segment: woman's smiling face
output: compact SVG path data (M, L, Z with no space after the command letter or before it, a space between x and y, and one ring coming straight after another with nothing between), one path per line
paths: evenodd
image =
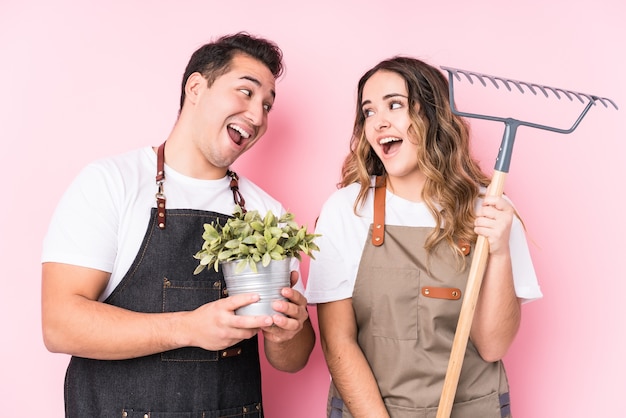
M361 108L365 118L364 132L368 142L384 165L389 177L403 177L420 171L417 156L418 139L410 134L411 120L409 109L409 100L406 82L398 73L382 70L373 74L365 84L363 88Z

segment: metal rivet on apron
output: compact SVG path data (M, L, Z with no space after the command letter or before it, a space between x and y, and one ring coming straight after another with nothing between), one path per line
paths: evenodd
M456 291L452 291L452 296L456 297L457 295L458 297L458 292Z
M162 203L159 203L159 207L163 208L166 206ZM163 216L163 214L159 214L159 216Z
M375 226L377 227L375 228L379 229L383 226L380 224L379 224Z
M129 414L125 411L123 411L122 416L123 417L127 417L128 415Z
M226 296L228 295L228 291L227 289L223 289L222 292L223 295Z
M256 407L257 410L260 410L260 404L257 404Z
M458 241L459 249L464 256L465 256L469 255L471 248L471 247L468 243L463 241Z
M164 278L164 287L169 288L171 286L171 282L166 278Z
M375 240L376 241L380 241L380 237L376 237Z
M213 283L213 288L215 289L219 289L221 285L219 281L217 281Z
M243 412L246 413L248 412L248 408L247 407L243 407Z
M429 295L430 294L430 290L428 289L424 289L424 293L425 295Z
M164 228L164 224L163 223L159 223L159 227L162 228Z
M144 418L149 418L149 414L144 414Z

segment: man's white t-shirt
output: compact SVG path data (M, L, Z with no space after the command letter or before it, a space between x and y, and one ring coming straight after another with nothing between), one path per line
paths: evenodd
M98 299L103 301L119 283L135 259L147 229L152 208L156 207L156 154L151 147L145 147L118 156L102 159L86 166L67 189L56 208L43 244L42 262L53 262L69 264L110 272L111 276L106 288ZM164 187L167 209L194 209L211 211L231 216L235 206L228 176L217 180L203 180L187 177L166 165ZM269 210L278 216L286 211L280 203L247 178L239 176L239 189L245 200L247 210L258 210L262 217ZM302 280L294 287L303 293ZM291 270L298 270L298 261L294 260Z

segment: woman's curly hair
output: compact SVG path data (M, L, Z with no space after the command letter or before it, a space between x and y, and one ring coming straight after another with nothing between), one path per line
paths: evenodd
M451 112L448 81L439 70L415 58L397 56L381 62L364 74L358 82L358 96L353 134L350 144L350 152L343 164L340 188L356 182L360 184L361 188L354 206L355 213L364 204L373 175L385 177L386 173L384 166L367 141L364 130L365 118L361 108L363 88L371 76L380 71L388 71L400 75L405 81L409 97L410 135L418 144L417 156L420 169L427 178L421 196L435 219L436 227L428 237L425 247L431 253L440 242L445 242L461 257L458 241L475 242L476 238L473 228L475 217L475 203L480 194L480 188L489 184L490 180L471 157L469 141L469 126L465 120Z

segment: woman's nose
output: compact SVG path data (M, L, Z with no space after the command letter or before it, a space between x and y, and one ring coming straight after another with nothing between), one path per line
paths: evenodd
M376 120L375 127L378 130L384 129L389 127L390 125L387 119L386 118L381 116Z

